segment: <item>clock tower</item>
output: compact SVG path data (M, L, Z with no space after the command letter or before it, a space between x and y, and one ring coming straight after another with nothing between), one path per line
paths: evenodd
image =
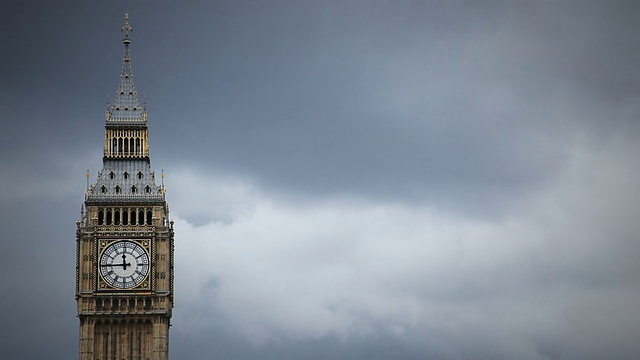
M134 85L130 51L132 29L125 14L125 23L122 29L124 49L123 65L114 102L107 104L103 164L95 182L90 186L87 173L87 189L76 231L76 290L77 308L80 325L79 359L84 360L168 360L169 328L173 305L174 231L165 197L164 181L158 184L150 163L146 104L141 105Z

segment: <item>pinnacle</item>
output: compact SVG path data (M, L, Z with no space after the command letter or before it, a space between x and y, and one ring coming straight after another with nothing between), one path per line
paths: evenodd
M129 16L125 13L125 23L121 30L125 35L123 40L124 48L123 64L118 86L113 104L108 105L107 112L107 125L113 124L134 125L146 125L146 121L145 110L140 104L133 80L133 74L131 62L130 47L131 40L129 35L133 30L129 23Z

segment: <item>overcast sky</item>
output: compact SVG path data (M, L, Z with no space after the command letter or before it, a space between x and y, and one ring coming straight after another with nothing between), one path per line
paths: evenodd
M86 169L94 182L102 160L105 102L114 96L122 63L122 24L127 11L133 28L131 49L136 88L147 98L152 166L157 174L164 168L168 200L176 231L175 302L170 344L171 359L638 359L640 348L640 3L633 1L255 1L22 1L3 6L0 105L0 348L6 359L72 359L77 356L79 327L74 300L75 226L84 197Z

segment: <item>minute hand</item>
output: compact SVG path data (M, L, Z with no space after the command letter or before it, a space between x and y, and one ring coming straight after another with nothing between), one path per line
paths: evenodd
M102 264L99 266L103 267L107 267L112 266L110 267L118 266L122 266L125 271L127 266L131 266L131 263L123 263L125 262L118 264Z

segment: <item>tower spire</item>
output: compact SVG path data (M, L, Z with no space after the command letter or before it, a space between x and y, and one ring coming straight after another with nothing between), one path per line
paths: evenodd
M129 15L125 13L125 22L121 30L124 35L123 41L124 47L123 65L118 87L114 101L108 108L106 121L108 125L115 125L119 124L126 125L146 125L146 113L140 105L137 92L134 85L130 49L131 40L130 33L134 30L129 23Z

